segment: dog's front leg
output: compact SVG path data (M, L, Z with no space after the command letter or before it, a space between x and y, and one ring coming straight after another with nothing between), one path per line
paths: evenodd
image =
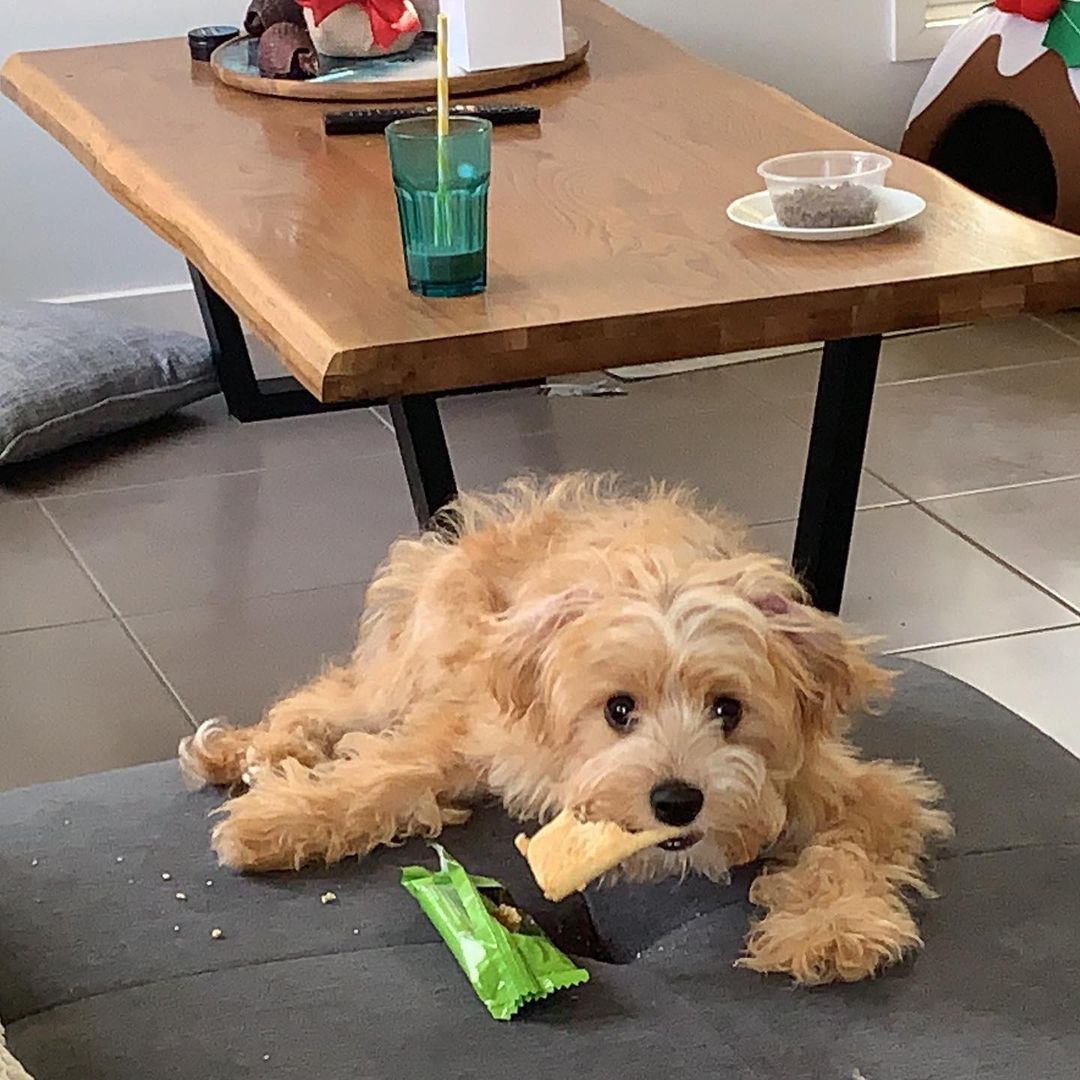
M243 870L297 869L313 861L332 863L349 856L363 856L378 846L416 835L436 836L445 825L462 823L469 815L450 802L474 786L468 770L456 756L446 729L433 736L427 728L407 728L388 735L349 735L341 757L309 768L290 758L259 775L251 790L223 804L223 819L214 827L212 842L221 864Z
M767 912L751 929L741 966L764 972L782 972L807 985L862 979L897 961L923 943L904 896L905 890L932 895L921 873L928 842L950 834L949 816L934 806L941 793L919 770L885 761L860 762L841 745L819 749L789 795L794 848L778 868L765 871L751 886L750 900Z

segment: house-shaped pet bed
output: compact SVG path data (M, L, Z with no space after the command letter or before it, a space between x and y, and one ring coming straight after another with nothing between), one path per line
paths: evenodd
M1080 0L999 0L998 6L981 9L952 35L930 72L915 101L902 145L902 153L933 165L973 189L1022 213L1080 233L1080 65L1080 35Z

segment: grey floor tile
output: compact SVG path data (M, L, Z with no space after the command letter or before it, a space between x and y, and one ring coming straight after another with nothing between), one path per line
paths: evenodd
M1080 361L1070 360L878 388L867 451L868 468L916 499L1080 474Z
M35 501L23 501L0 504L0 632L97 619L109 616L109 611L91 582L66 547Z
M880 385L1038 363L1080 356L1080 346L1031 317L1006 320L993 320L941 330L891 336L884 341L878 377ZM741 386L770 401L810 397L815 393L821 352L815 351L787 357L739 365L730 369L732 376ZM804 402L803 408L808 411L810 403Z
M218 396L189 407L168 418L62 452L41 461L8 470L0 484L0 490L47 497L118 488L180 478L318 463L330 459L348 461L375 454L394 452L393 437L367 409L246 424L241 424L228 417L223 398Z
M1035 579L1072 605L1080 606L1080 480L1064 480L1043 484L1028 485L966 496L933 500L928 508L965 534L995 553L999 558ZM1076 440L1080 450L1079 431Z
M399 463L391 456L358 458L352 463L332 459L320 466L206 477L49 500L50 511L112 601L123 614L139 614L210 603L229 603L246 597L367 581L394 537L416 529Z
M1073 614L917 509L909 505L862 511L857 515L842 616L869 633L882 636L882 650L898 650L1062 625L1076 619ZM764 548L790 558L793 525L757 527L751 535Z
M326 660L348 656L353 647L364 594L364 586L344 586L242 600L231 604L207 605L128 619L128 626L151 655L196 719L222 716L235 723L253 723L284 693L317 674Z
M951 674L980 689L1029 721L1076 755L1080 757L1080 711L1076 708L1080 695L1080 626L1051 631L959 645L912 654L918 659Z
M649 397L539 400L524 395L485 405L475 402L467 419L447 409L447 430L461 486L490 488L519 473L551 474L575 470L616 471L636 481L654 479L687 484L699 490L702 497L753 523L794 517L797 511L808 442L808 433L762 402L740 392L716 410L673 410L669 399ZM900 501L895 492L866 475L860 495L862 506L883 505ZM538 419L544 408L544 423L527 424L528 418Z
M888 338L884 344L878 381L884 384L1042 363L1056 360L1080 357L1080 346L1033 318L1022 317L1008 320L989 320L944 330L900 335Z
M186 717L149 668L117 622L110 620L0 635L0 714L4 720L0 734L0 790L166 758L175 754L177 741L191 729Z
M763 414L761 398L742 387L733 374L736 368L721 368L624 383L599 373L553 380L557 383L602 381L625 392L617 396L545 396L536 387L446 398L440 407L449 438L457 450L466 452L478 446L486 450L495 442L511 442L516 438L548 430L577 428L594 432L597 439L606 432L614 442L627 442L636 424L662 422L680 425L687 416L708 412L717 417L715 427L750 410L756 418Z
M1049 316L1041 317L1041 321L1058 330L1080 344L1080 308Z

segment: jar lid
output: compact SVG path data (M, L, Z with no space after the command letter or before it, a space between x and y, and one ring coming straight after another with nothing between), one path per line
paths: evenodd
M192 59L199 61L208 61L215 48L241 35L238 27L224 26L206 26L193 29L188 32L188 42Z

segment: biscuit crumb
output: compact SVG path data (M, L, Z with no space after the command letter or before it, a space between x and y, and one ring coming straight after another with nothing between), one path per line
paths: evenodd
M336 902L338 898L335 892L328 891L321 895L320 900L324 905Z
M186 893L182 892L177 892L174 897L179 901L185 901L188 899Z
M162 872L160 876L162 881L168 882L172 879L172 875L168 872Z
M493 917L506 929L511 932L517 932L520 930L523 920L521 912L516 908L508 904L498 904L492 913Z
M211 938L217 940L223 938L223 931L219 928L213 928L210 933Z

